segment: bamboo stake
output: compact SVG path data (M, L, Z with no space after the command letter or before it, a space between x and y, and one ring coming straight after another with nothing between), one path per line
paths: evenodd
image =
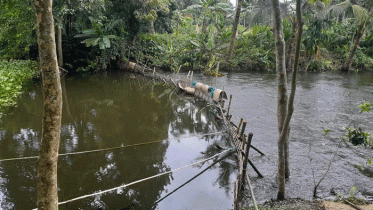
M230 94L229 104L228 105L227 112L226 116L228 117L229 115L231 103L232 98L232 94ZM230 120L230 119L229 118L229 120Z
M244 154L243 163L243 176L245 177L247 169L247 163L249 152L250 147L253 135L252 133L249 133L249 135L247 139L247 142ZM244 140L246 139L245 137Z
M249 176L247 172L247 161L245 160L248 160L249 151L251 144L253 135L254 134L250 133L249 134L247 141L245 152L245 154L243 166L243 175L246 179L246 181L249 187L251 195L255 209L258 210L258 209L255 197L250 181ZM244 183L245 179L244 181L243 179L243 185Z
M240 140L241 138L241 141L244 134L245 128L247 123L245 120L242 125L242 127L239 137Z
M239 124L238 124L236 133L238 134L242 123L243 122L243 118L240 118Z
M263 176L258 170L255 166L250 160L251 159L247 159L248 162L252 167L261 179L262 177L263 179Z
M252 148L262 155L266 155L263 153L258 149L252 145L250 147Z

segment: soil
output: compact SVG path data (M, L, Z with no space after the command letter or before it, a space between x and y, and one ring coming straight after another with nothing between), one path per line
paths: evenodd
M344 203L328 201L307 201L300 199L286 199L288 200L277 202L278 201L273 201L267 202L259 206L258 205L259 210L355 210L356 208ZM369 204L371 205L357 205L363 210L373 210L373 204ZM245 208L243 209L249 210L253 210L256 208L251 207L249 208Z

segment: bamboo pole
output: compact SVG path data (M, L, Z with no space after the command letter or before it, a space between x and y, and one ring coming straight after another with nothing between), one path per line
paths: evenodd
M243 122L243 118L240 118L239 124L238 124L236 133L238 134L242 123Z
M245 120L242 125L242 127L239 137L240 140L241 138L241 141L244 134L245 128L247 123Z
M253 135L252 133L249 133L249 137L248 135L245 151L244 153L243 164L243 174L244 178L246 176L248 159L249 151L250 148ZM245 137L244 139L246 139ZM244 182L243 183L244 185Z
M228 105L227 112L226 116L228 117L229 115L231 103L232 98L232 94L230 94L229 104ZM229 120L230 120L230 119L229 118Z

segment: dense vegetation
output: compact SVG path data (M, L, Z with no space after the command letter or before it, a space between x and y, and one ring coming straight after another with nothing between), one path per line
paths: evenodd
M274 70L275 64L274 45L272 27L272 13L269 1L255 1L247 0L242 2L242 8L233 55L229 60L226 56L232 34L232 24L236 9L228 0L142 0L138 1L128 0L93 0L89 1L77 0L68 1L56 0L53 5L57 38L61 32L62 67L71 71L89 71L110 70L118 59L125 59L166 69L176 71L182 68L190 68L208 71L216 71L222 68L248 70ZM372 2L357 0L345 1L337 0L321 1L311 0L303 5L304 36L302 37L301 60L300 65L301 69L310 71L329 70L336 70L347 60L356 40L361 36L360 42L353 58L353 70L373 69L373 51ZM23 59L37 59L36 26L32 0L21 1L13 0L0 2L0 58ZM293 55L296 30L294 1L285 1L281 6L284 19L283 27L288 55ZM292 56L287 56L289 67Z
M227 0L142 0L138 1L128 0L73 0L69 1L55 0L53 5L54 11L56 40L58 44L59 59L60 66L71 72L108 71L115 69L118 61L122 59L177 72L181 69L193 69L215 74L221 69L274 71L275 65L274 42L270 1L243 1L232 58L227 56L232 35L232 27L236 8ZM302 5L304 23L299 68L309 71L337 70L347 61L358 40L356 51L353 57L352 70L373 70L373 31L372 22L373 7L371 1L347 0L322 1L310 0ZM24 81L35 75L31 67L23 68L22 65L36 65L33 63L14 60L37 60L36 20L32 0L21 1L13 0L0 2L0 36L1 84L2 92L1 105L12 104ZM281 6L284 19L283 24L287 56L287 69L291 69L295 45L296 31L295 2L286 0Z
M34 61L10 60L0 60L0 112L4 111L5 108L15 104L15 100L17 96L21 93L23 89L31 78L36 76L38 72L37 63Z

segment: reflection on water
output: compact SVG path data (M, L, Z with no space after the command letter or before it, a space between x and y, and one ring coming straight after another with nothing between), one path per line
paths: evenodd
M215 124L210 108L192 98L180 97L176 91L168 90L161 85L154 85L152 81L135 80L120 76L116 78L95 76L86 78L69 78L62 84L64 97L60 153L66 153L122 146L168 139L162 142L93 153L63 156L59 158L58 178L59 200L63 201L84 195L112 188L190 164L221 152L221 148L228 148L232 147L222 134L209 135L201 138L200 134L224 131L221 127ZM297 94L295 100L295 111L291 122L290 149L291 176L287 183L287 196L311 199L313 187L313 172L317 182L322 176L339 142L338 137L344 134L344 127L357 125L366 130L373 130L372 114L358 114L357 105L365 101L372 102L373 82L373 74L306 73L299 75ZM153 207L154 203L213 163L212 161L133 185L127 188L61 205L61 209L230 209L233 203L232 187L236 178L237 168L236 157L232 155L212 168ZM258 202L262 202L276 197L277 145L277 123L276 112L277 94L276 75L260 73L237 73L218 78L195 75L195 79L204 83L221 87L229 94L233 94L231 112L235 122L242 116L247 122L246 131L254 133L252 144L267 155L262 157L254 151L250 152L250 158L265 177L261 179L257 178L255 172L248 168ZM0 159L38 155L38 151L41 131L42 107L42 94L38 82L34 88L20 98L17 106L3 115L0 124ZM350 147L343 143L331 170L319 187L319 196L328 197L332 188L338 193L347 194L352 186L356 186L364 195L373 195L373 182L370 168L359 172L356 164L364 164L366 156L372 156L372 151L363 147ZM36 207L36 162L32 160L0 162L0 209L30 209ZM325 137L323 131L328 128L332 131Z
M178 138L180 141L169 141L94 153L63 156L59 158L58 171L59 202L84 195L112 188L193 163L210 143L221 139L221 135L207 136L202 139L188 136L213 132L217 129L203 104L194 100L187 100L180 97L175 92L167 91L164 86L143 81L126 78L117 79L94 76L87 78L73 78L63 81L64 101L61 134L60 153L67 153L115 147ZM41 128L42 108L42 90L36 83L35 88L21 98L18 106L3 116L0 126L0 159L38 155ZM186 181L201 170L196 167L172 174L160 177L133 185L127 188L62 205L59 209L166 209L162 206L174 202L173 195L153 208L153 203L178 185L178 181ZM36 162L31 160L0 162L0 193L1 209L30 209L36 207ZM219 204L228 208L232 205L230 195L224 195L224 190L215 190L213 183L219 175L218 170L211 170L214 175L209 178L204 178L194 181L198 184L203 179L209 187L187 193L183 192L175 196L193 199L196 193L206 193L222 200ZM176 210L190 204L190 199L172 204ZM226 181L218 186L224 186L230 182ZM211 194L205 190L216 191ZM208 208L216 208L215 204Z

